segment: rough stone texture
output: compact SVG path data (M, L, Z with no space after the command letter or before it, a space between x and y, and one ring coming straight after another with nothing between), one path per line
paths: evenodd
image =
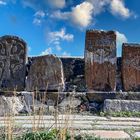
M97 136L103 139L130 139L131 138L126 132L122 131L114 131L100 130L95 130L91 133L94 134L96 136Z
M7 115L11 115L9 114L14 115L20 114L18 113L24 110L24 106L20 99L18 98L20 97L10 97L0 96L0 116L3 116L7 114Z
M120 57L117 58L117 63L116 76L116 91L122 91L123 90L122 81L122 74L121 70L122 64L122 58Z
M62 91L64 88L64 83L63 68L61 60L57 57L53 55L45 55L47 56L43 56L33 57L32 59L32 63L29 69L28 75L27 78L26 87L28 91L41 90L46 91L44 90Z
M85 85L84 69L84 59L79 57L62 57L60 58L61 60L63 65L64 71L65 82L66 86L65 91L72 91L73 89L74 84L76 86L75 90L77 91L81 91L81 92L86 90Z
M13 89L20 90L24 90L25 82L25 72L26 54L26 43L21 39L17 37L13 36L4 36L0 38L0 89L3 90L15 90Z
M102 31L90 30L86 32L85 52L85 72L86 84L89 91L93 90L102 91L114 91L116 88L115 80L116 76L116 35L114 31L107 31L109 32Z
M106 99L104 102L104 109L103 107L104 112L121 112L125 111L128 112L126 111L131 112L135 112L133 111L138 112L140 112L140 101L132 100L114 100Z
M123 87L125 91L140 91L140 44L125 44L127 43L123 44L123 48L122 65L122 73L123 83Z
M140 92L89 92L91 93L87 92L86 94L86 98L87 97L89 101L104 102L105 99L118 99L122 100L120 99L125 100L140 100Z

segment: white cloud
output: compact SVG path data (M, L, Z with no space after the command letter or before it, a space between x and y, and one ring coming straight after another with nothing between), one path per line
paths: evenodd
M51 7L56 8L64 8L66 3L65 0L49 0L48 2Z
M71 56L71 54L65 51L62 53L62 56Z
M60 30L56 31L48 32L47 35L47 39L49 48L48 48L40 54L43 55L52 53L56 53L63 54L62 47L61 48L61 43L62 41L66 41L70 42L68 41L73 41L74 37L74 35L72 34L67 33L65 28L61 28ZM65 51L64 53L66 55L67 55Z
M36 17L41 17L41 18L45 17L45 12L41 10L37 11L34 15Z
M93 14L95 15L100 14L103 10L104 12L105 6L109 4L110 0L86 0L89 2L93 5Z
M57 51L61 51L63 49L58 45L56 45L56 49Z
M51 43L56 43L57 41L57 43L62 40L71 41L73 41L74 36L75 35L71 34L66 33L66 32L65 28L63 28L59 31L49 32L48 35L50 42Z
M124 34L117 31L116 30L117 40L118 43L123 43L127 42L127 39L125 35Z
M111 12L112 15L119 16L123 18L130 18L128 17L132 16L136 17L136 15L125 6L124 0L87 0L79 4L74 7L72 7L70 11L65 11L63 12L59 10L53 12L50 17L52 18L64 20L70 21L73 24L78 26L75 27L85 28L95 22L94 21L93 19L97 16L96 15L101 13L105 11L106 10L110 9L109 12Z
M65 20L69 19L70 15L70 12L62 12L59 10L55 11L49 16L52 18L62 19Z
M121 56L122 46L122 44L127 42L127 36L126 38L125 34L121 33L117 31L116 30L117 40L116 38L117 46L117 55L120 56Z
M74 24L75 22L75 24L80 26L82 27L86 27L90 24L92 20L93 6L91 3L87 2L84 2L80 4L73 8L72 7L71 18Z
M48 48L44 51L40 54L42 55L52 54L52 48L50 47Z
M93 5L89 2L84 2L80 4L75 6L74 8L73 6L70 12L66 12L56 11L50 16L53 18L61 19L66 20L70 20L71 22L79 27L86 27L91 24L92 20L93 9Z
M42 21L41 19L35 18L33 20L33 24L37 25L41 25Z
M129 9L125 7L125 5L124 0L111 0L110 6L111 10L111 13L114 15L118 15L124 18L129 18L131 15L131 13Z
M35 11L33 22L33 24L37 25L41 25L43 21L43 19L44 19L46 15L44 11L40 10L36 12Z
M0 0L0 5L6 5L8 4L4 1Z

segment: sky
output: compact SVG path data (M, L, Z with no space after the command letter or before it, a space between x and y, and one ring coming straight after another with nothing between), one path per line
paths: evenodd
M117 35L117 56L121 56L121 51L122 43L126 42L135 43L140 43L140 7L139 9L140 1L138 0L0 0L0 36L9 35L19 36L21 38L27 43L28 51L28 55L33 56L38 55L55 54L58 56L84 56L85 38L85 34L86 30L90 29L105 30L115 30Z

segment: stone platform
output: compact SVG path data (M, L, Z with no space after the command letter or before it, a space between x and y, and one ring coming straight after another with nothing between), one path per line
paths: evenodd
M130 140L135 138L138 137L140 138L139 133L140 135L140 118L114 117L102 117L96 116L78 115L58 115L57 117L57 124L56 122L54 116L17 116L13 118L15 120L14 127L18 126L19 127L20 126L21 128L28 129L32 128L33 126L37 128L40 127L46 129L51 127L54 128L58 127L62 128L67 125L68 129L76 134L86 134L93 135L93 134L98 137L106 139L125 139ZM1 127L5 126L8 122L4 117L0 117L0 127Z

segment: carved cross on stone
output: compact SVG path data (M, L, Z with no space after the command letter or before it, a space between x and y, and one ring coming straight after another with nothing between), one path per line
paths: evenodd
M14 89L18 90L22 90L24 89L25 79L25 72L26 54L26 43L22 40L16 37L9 36L5 36L0 38L0 88L3 90L14 90Z

